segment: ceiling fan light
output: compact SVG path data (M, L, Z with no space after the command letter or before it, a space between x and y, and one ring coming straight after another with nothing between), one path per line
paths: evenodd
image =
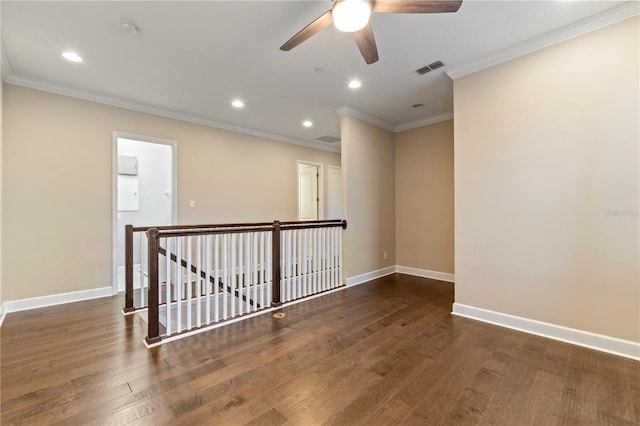
M335 26L341 31L346 32L355 32L360 30L367 25L371 12L371 7L368 2L361 0L344 0L335 5L332 10L332 15Z

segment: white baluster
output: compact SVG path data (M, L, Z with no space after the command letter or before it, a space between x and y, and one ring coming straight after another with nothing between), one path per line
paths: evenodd
M264 308L265 306L265 288L267 281L266 274L267 268L265 254L265 245L266 233L261 231L260 236L260 281L260 306Z
M215 321L217 322L218 307L217 306L217 269L216 272L216 276L212 285L210 279L212 272L211 268L212 262L212 249L211 245L212 235L207 235L205 238L205 253L206 267L205 290L206 303L205 301L206 309L206 324L211 324L211 293L215 292L214 300L215 306ZM212 291L210 291L210 286L213 286Z
M318 293L320 289L319 276L319 246L319 240L318 229L314 227L313 232L313 236L314 254L313 258L314 270L314 283L313 294Z
M139 269L138 273L140 294L140 307L148 306L146 299L144 284L144 280L143 257L146 249L148 249L148 245L144 244L144 238L147 234L144 232L138 232L139 240Z
M231 234L231 263L230 267L231 271L231 290L230 292L232 300L231 309L231 315L233 318L236 314L236 306L238 303L237 299L238 299L235 295L237 289L236 285L237 263L237 234L233 233L235 234Z
M237 259L238 261L237 268L234 269L236 278L238 279L238 296L236 299L238 307L238 315L243 315L243 303L242 299L243 291L243 283L244 279L243 274L243 258L244 254L243 247L244 233L239 234L235 234L238 239L238 246Z
M202 236L198 235L196 238L196 283L195 287L196 295L196 326L201 328L202 322L202 308L201 304L202 288L203 281L202 278Z
M295 298L299 298L305 296L302 292L302 234L303 230L296 230L297 251L296 254L296 279Z
M193 283L191 265L193 265L192 254L192 239L191 235L186 237L187 253L187 264L186 271L187 269L186 295L187 319L186 317L187 329L189 331L192 327L192 303L191 305L192 297L192 281Z
M245 249L244 254L245 259L244 260L245 267L244 274L244 294L246 299L245 304L245 310L248 314L251 310L251 299L250 288L252 275L251 272L251 261L250 257L251 251L251 233L240 234L244 237L244 245Z
M219 308L220 302L219 291L220 285L219 283L220 279L219 272L220 268L219 259L219 247L220 241L219 234L216 233L214 243L214 264L213 269L214 281L212 285L214 298L213 297L214 307L214 321L217 322L219 321ZM209 245L207 258L209 262L211 257L211 248ZM211 263L208 263L208 271L211 271ZM208 242L211 244L211 241Z
M320 273L320 292L324 291L326 283L325 282L325 277L324 273L325 269L324 261L325 257L325 247L324 234L325 228L318 228L319 236L319 243L320 251L319 255L320 267L319 271Z
M338 266L338 271L339 285L343 285L342 264L342 228L338 228L338 263L337 268Z
M307 297L308 293L308 255L307 251L308 245L308 234L307 229L301 229L301 239L302 237L301 246L302 251L301 254L301 261L302 287L302 295Z
M336 283L336 230L339 228L331 228L331 288L335 288L337 284Z
M177 258L176 265L176 287L175 285L176 293L176 332L182 331L182 305L183 283L182 260L183 237L176 237L176 254Z
M167 335L170 335L172 330L171 323L171 299L172 301L171 292L172 274L171 267L170 254L172 249L171 244L172 239L167 237L166 242L166 254L165 258L166 266L165 303L166 315L166 322L165 326Z
M229 251L229 234L223 234L223 244L221 248L222 256L222 265L223 269L222 274L224 290L222 293L223 297L222 301L223 305L223 320L228 318L229 307L228 306L228 295L227 289L230 288L230 283L228 273Z
M273 274L271 270L271 260L273 255L272 250L273 252L273 232L269 232L267 235L267 256L266 260L267 268L267 289L266 287L267 295L267 299L270 307L273 300L273 296L271 292L273 278Z
M258 254L259 232L254 233L252 238L253 244L253 253L252 257L253 273L253 280L252 278L253 289L254 311L258 309L259 300L258 297L258 275L259 261Z

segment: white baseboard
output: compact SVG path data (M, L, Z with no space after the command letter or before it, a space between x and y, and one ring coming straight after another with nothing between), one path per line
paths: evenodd
M584 347L640 361L640 343L625 340L589 332L502 313L457 303L454 303L452 314L536 335Z
M0 327L1 327L5 317L5 305L3 304L1 305L0 306Z
M416 268L397 265L396 268L396 272L409 275L426 278L453 283L455 282L455 278L454 274L440 272L422 269Z
M99 288L45 296L11 301L8 301L3 304L4 314L8 313L32 309L56 305L104 297L113 296L113 288L111 286Z
M392 274L396 272L396 266L391 266L389 267L365 273L351 277L347 277L346 283L347 287L353 286L365 283L372 280L386 276Z

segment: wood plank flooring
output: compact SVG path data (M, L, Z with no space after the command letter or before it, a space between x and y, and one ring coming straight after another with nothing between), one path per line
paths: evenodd
M267 314L149 350L141 344L147 328L139 316L122 317L123 296L9 314L0 330L1 424L60 425L172 424L190 425L504 425L640 425L640 363L610 355L450 315L454 285L398 274L283 309L287 317L278 320Z

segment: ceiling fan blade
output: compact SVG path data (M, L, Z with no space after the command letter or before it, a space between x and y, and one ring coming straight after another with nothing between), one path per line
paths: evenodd
M372 28L370 21L363 29L353 33L353 35L360 51L367 64L371 64L379 60L377 48Z
M333 23L333 18L330 10L309 24L281 46L279 50L288 51L295 47Z
M387 13L437 13L456 12L460 7L463 0L381 0L376 0L373 5L372 10L374 12Z

